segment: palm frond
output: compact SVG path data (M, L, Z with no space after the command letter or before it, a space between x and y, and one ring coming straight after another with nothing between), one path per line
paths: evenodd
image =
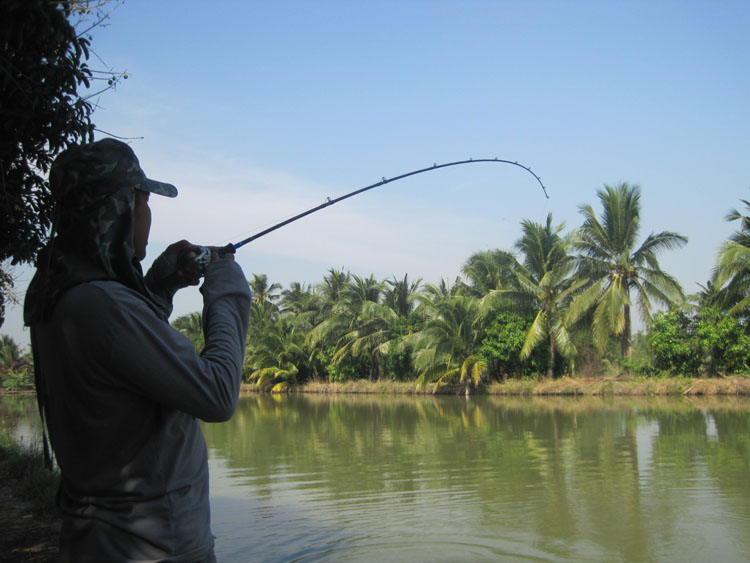
M539 310L535 318L530 327L524 342L520 355L522 359L528 358L535 347L546 339L547 334L547 324L548 320L547 316L543 310Z

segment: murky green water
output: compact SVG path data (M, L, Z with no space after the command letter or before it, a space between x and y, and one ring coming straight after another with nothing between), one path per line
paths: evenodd
M236 414L228 423L204 426L211 462L213 523L218 561L446 561L700 561L725 562L750 560L750 401L727 398L698 401L676 400L516 399L488 397L398 397L304 395L283 397L243 396Z

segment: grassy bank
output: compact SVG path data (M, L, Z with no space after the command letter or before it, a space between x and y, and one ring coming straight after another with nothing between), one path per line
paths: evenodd
M38 449L22 447L6 431L0 431L0 502L4 508L0 512L0 561L54 562L60 560L58 549L58 541L60 526L60 518L55 505L55 497L59 482L59 474L48 471L44 467L43 455Z
M472 388L471 393L476 394L517 396L542 396L547 395L566 396L662 396L727 395L750 395L750 376L737 375L728 377L708 378L670 377L648 378L640 377L622 378L562 378L556 379L540 378L510 379L504 382L496 382L476 388ZM303 393L378 394L433 394L433 386L418 388L414 382L376 381L360 381L340 383L320 382L310 382L296 388L293 392ZM449 394L464 394L464 386L443 386L436 393ZM243 384L243 392L251 393L260 391L255 385Z
M31 507L36 514L44 516L56 513L55 500L56 494L59 483L59 472L48 471L44 466L44 457L41 449L34 447L23 447L4 431L0 435L0 484L11 487L13 493L31 503Z
M689 378L685 377L653 378L636 377L632 378L572 378L546 379L537 381L511 380L501 383L495 383L488 386L487 393L495 395L535 395L606 396L668 396L717 395L750 395L750 376L733 376L721 378Z

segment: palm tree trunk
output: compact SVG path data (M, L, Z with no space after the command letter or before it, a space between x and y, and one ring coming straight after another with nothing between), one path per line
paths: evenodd
M630 306L626 304L624 307L624 324L621 339L621 350L623 358L628 361L626 365L625 374L628 378L631 374L630 361L632 357L632 342L631 325Z
M554 370L556 349L555 348L555 341L551 329L549 330L550 350L550 364L548 368L548 378L554 378L555 376Z
M631 325L630 306L626 304L624 307L624 324L621 339L621 350L623 358L630 360L632 356L632 342Z

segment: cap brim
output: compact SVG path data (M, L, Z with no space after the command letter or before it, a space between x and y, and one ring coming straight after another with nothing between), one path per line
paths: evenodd
M147 177L146 184L141 189L152 193L172 198L176 197L178 194L178 190L174 185L149 179Z

